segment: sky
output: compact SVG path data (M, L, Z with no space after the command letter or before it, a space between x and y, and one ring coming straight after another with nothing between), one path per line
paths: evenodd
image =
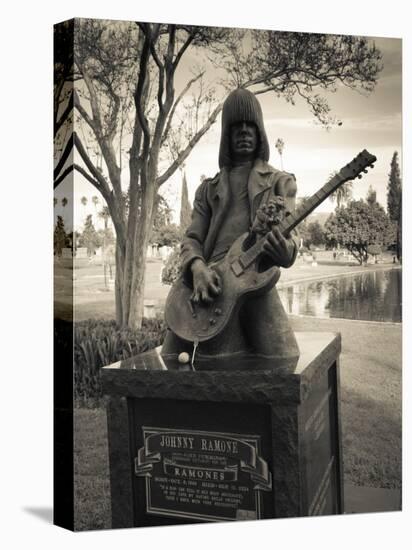
M269 163L281 169L280 159L274 145L278 137L282 138L285 144L283 155L283 169L295 174L298 186L298 196L312 195L328 180L331 173L340 169L365 148L377 157L376 167L360 180L356 179L353 188L353 197L357 199L365 197L370 185L376 190L378 201L386 208L386 188L392 155L396 149L402 160L402 48L400 39L390 38L371 38L382 52L384 67L380 75L375 89L368 97L341 85L335 93L325 93L334 115L343 122L341 126L335 126L329 131L315 123L305 102L301 100L292 105L272 94L259 95L271 151ZM218 154L220 135L220 115L218 120L196 146L185 163L185 168L190 200L192 201L201 176L212 177L218 170ZM74 198L76 227L81 227L87 214L97 212L91 201L92 196L98 195L94 187L76 172ZM175 212L175 220L178 220L182 174L179 170L161 189ZM191 68L199 60L189 55L184 59L176 83L177 92L186 80ZM60 184L55 194L60 203L55 209L55 215L65 213L60 204L61 197L71 197L70 178ZM332 212L335 206L329 199L318 207L318 212ZM128 187L127 158L122 177L124 188ZM82 196L88 197L88 204L84 207L80 201Z

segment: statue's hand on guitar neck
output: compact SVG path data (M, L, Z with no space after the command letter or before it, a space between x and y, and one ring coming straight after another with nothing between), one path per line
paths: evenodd
M208 267L204 261L198 258L193 261L191 267L193 278L193 292L190 300L194 305L200 302L211 303L221 292L221 282L218 274L212 269Z

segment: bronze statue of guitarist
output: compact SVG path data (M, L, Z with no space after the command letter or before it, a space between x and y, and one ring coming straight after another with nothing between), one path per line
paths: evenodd
M296 259L298 246L296 237L292 235L284 237L275 224L269 232L266 224L268 208L278 205L279 212L290 213L295 209L296 183L294 175L276 169L269 165L269 146L260 105L253 93L240 88L230 94L224 104L222 114L222 130L219 157L220 172L213 178L204 180L196 192L192 220L181 246L182 271L185 284L191 288L190 307L194 318L197 310L218 302L221 295L230 290L222 287L222 281L217 270L213 269L213 264L224 258L233 244L242 234L249 233L251 239L262 239L262 270L269 268L290 267ZM199 343L197 353L204 357L227 356L245 354L269 357L279 361L297 358L299 353L295 337L276 290L273 285L269 291L245 299L222 331L215 336ZM184 351L192 354L193 342L180 338L169 328L162 350L163 355L179 354ZM174 322L191 325L191 315L183 314L183 308L181 318ZM216 307L212 314L219 316L221 311ZM212 326L215 321L212 317L209 321Z

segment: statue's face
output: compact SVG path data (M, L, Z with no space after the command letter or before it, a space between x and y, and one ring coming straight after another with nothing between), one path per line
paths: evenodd
M254 123L242 121L232 125L230 129L230 138L231 152L235 159L252 159L254 157L258 143L258 129Z

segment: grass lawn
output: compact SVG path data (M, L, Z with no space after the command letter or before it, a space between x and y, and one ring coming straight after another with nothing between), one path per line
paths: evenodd
M341 407L345 482L374 487L401 488L401 325L390 324L296 317L290 317L295 331L310 330L341 332L343 344L341 359ZM106 418L104 409L82 409L75 410L75 466L76 528L80 530L110 528L110 497Z
M97 409L75 409L74 424L74 460L75 482L74 487L75 509L75 526L76 530L111 528L110 492L106 418L104 408Z
M341 387L341 408L345 481L358 485L389 488L401 488L402 398L402 330L401 325L386 323L375 323L335 319L317 319L305 317L291 317L292 325L295 331L312 330L340 332L342 336L342 347L340 377Z

